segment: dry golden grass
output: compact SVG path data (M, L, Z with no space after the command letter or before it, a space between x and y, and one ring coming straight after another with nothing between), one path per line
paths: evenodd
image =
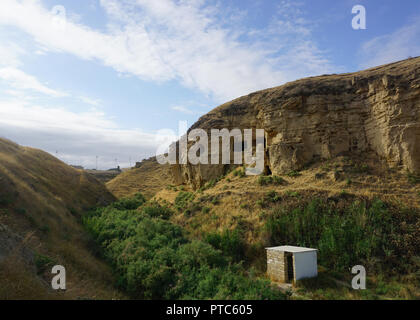
M148 198L152 197L159 191L169 184L171 184L172 178L170 174L170 169L169 165L160 165L154 157L147 160L144 160L139 168L133 168L120 174L106 184L108 188L117 198L128 197L138 192L142 193Z
M95 178L104 183L106 183L110 181L120 174L120 172L112 170L111 171L99 170L88 170L84 170L84 171L94 176Z
M43 283L41 279L34 276L34 271L29 269L25 262L16 256L9 256L8 258L0 262L0 300L21 300L19 299L36 300L57 299L58 295L48 289L47 285Z
M261 186L258 182L259 177L251 176L239 177L230 173L210 189L195 193L196 200L204 196L216 197L218 201L217 205L210 202L202 204L210 208L210 212L205 214L201 213L188 217L181 213L177 214L172 220L177 223L188 228L192 234L199 237L203 233L214 231L220 231L226 228L234 228L239 220L240 220L254 227L250 230L258 230L265 222L263 213L266 209L258 205L257 201L263 198L266 193L273 190L285 198L282 203L295 203L307 201L315 197L325 198L338 196L344 193L351 194L359 198L370 200L377 198L389 202L404 205L420 209L420 185L411 184L408 180L405 172L389 169L373 157L357 158L336 157L338 158L313 164L305 170L299 171L300 175L295 177L282 176L286 183L279 185L269 185ZM154 199L161 201L166 201L173 204L180 189L165 188L156 194ZM250 243L260 239L258 234L250 232L247 235ZM339 174L338 180L333 177L336 170ZM184 190L194 192L184 185Z
M48 271L37 277L32 260L24 259L15 252L8 252L0 243L0 257L8 254L1 262L2 275L0 279L1 294L0 298L21 299L32 299L39 294L39 298L47 298L56 297L62 299L86 298L91 299L106 299L123 297L113 286L113 278L109 267L92 253L90 239L80 223L80 216L86 210L99 204L106 204L115 199L105 186L93 177L81 171L75 170L52 156L42 151L19 146L7 140L0 139L0 224L5 226L25 241L24 245L34 253L41 254L66 267L68 282L68 290L58 296L54 293L49 292L51 276Z

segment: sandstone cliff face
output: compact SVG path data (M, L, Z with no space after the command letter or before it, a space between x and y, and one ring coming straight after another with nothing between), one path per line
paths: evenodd
M420 57L399 62L355 73L308 78L289 83L282 86L261 91L242 97L220 106L199 119L191 128L214 129L252 128L265 129L266 135L266 163L268 170L275 174L301 169L305 164L316 159L326 159L342 154L353 154L374 153L393 167L397 166L415 172L420 170ZM224 173L226 166L222 165L173 165L172 170L175 180L179 183L188 183L197 188L205 182Z

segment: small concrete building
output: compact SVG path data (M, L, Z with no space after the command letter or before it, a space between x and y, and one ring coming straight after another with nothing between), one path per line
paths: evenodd
M277 247L272 247L266 248L267 252L267 273L273 280L288 283L294 283L298 280L315 277L317 276L317 249L292 246L279 246Z

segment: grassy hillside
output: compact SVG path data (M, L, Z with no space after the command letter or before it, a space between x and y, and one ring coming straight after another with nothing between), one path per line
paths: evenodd
M99 205L105 205L114 200L113 196L106 190L105 186L93 177L83 172L73 169L54 157L42 151L21 146L4 139L0 139L0 299L79 298L113 298L119 295L112 286L113 280L109 267L92 254L95 247L80 223L80 214L89 208ZM67 290L64 294L50 291L51 267L57 263L67 267Z
M122 173L107 183L107 188L118 198L130 196L140 192L149 198L155 195L159 191L163 189L167 184L171 183L172 179L169 165L160 165L155 158L150 158L142 161L139 167L128 170Z
M294 292L294 298L348 298L352 299L367 298L420 298L420 212L420 190L417 177L402 171L390 170L374 159L339 157L328 161L316 163L299 172L294 171L282 176L253 177L244 175L241 168L210 182L200 190L194 191L185 186L170 186L155 195L155 199L177 212L169 220L186 229L190 238L207 241L224 252L230 252L264 275L266 264L264 247L285 244L319 248L320 273L318 278L301 282ZM361 292L353 291L350 286L352 275L348 269L357 264L365 265L368 273L368 290Z

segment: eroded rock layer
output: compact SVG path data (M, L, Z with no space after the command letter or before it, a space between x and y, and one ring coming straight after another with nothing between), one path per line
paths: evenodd
M201 128L205 130L216 129L250 128L266 129L266 160L267 170L274 174L280 174L293 170L301 169L306 164L317 159L325 159L344 154L354 154L373 153L393 167L401 167L413 172L420 172L420 113L420 58L418 57L354 73L322 76L303 79L241 97L218 107L200 118L190 129ZM172 170L175 180L179 183L188 183L195 187L201 186L204 182L217 177L224 173L226 166L222 165L173 165Z

